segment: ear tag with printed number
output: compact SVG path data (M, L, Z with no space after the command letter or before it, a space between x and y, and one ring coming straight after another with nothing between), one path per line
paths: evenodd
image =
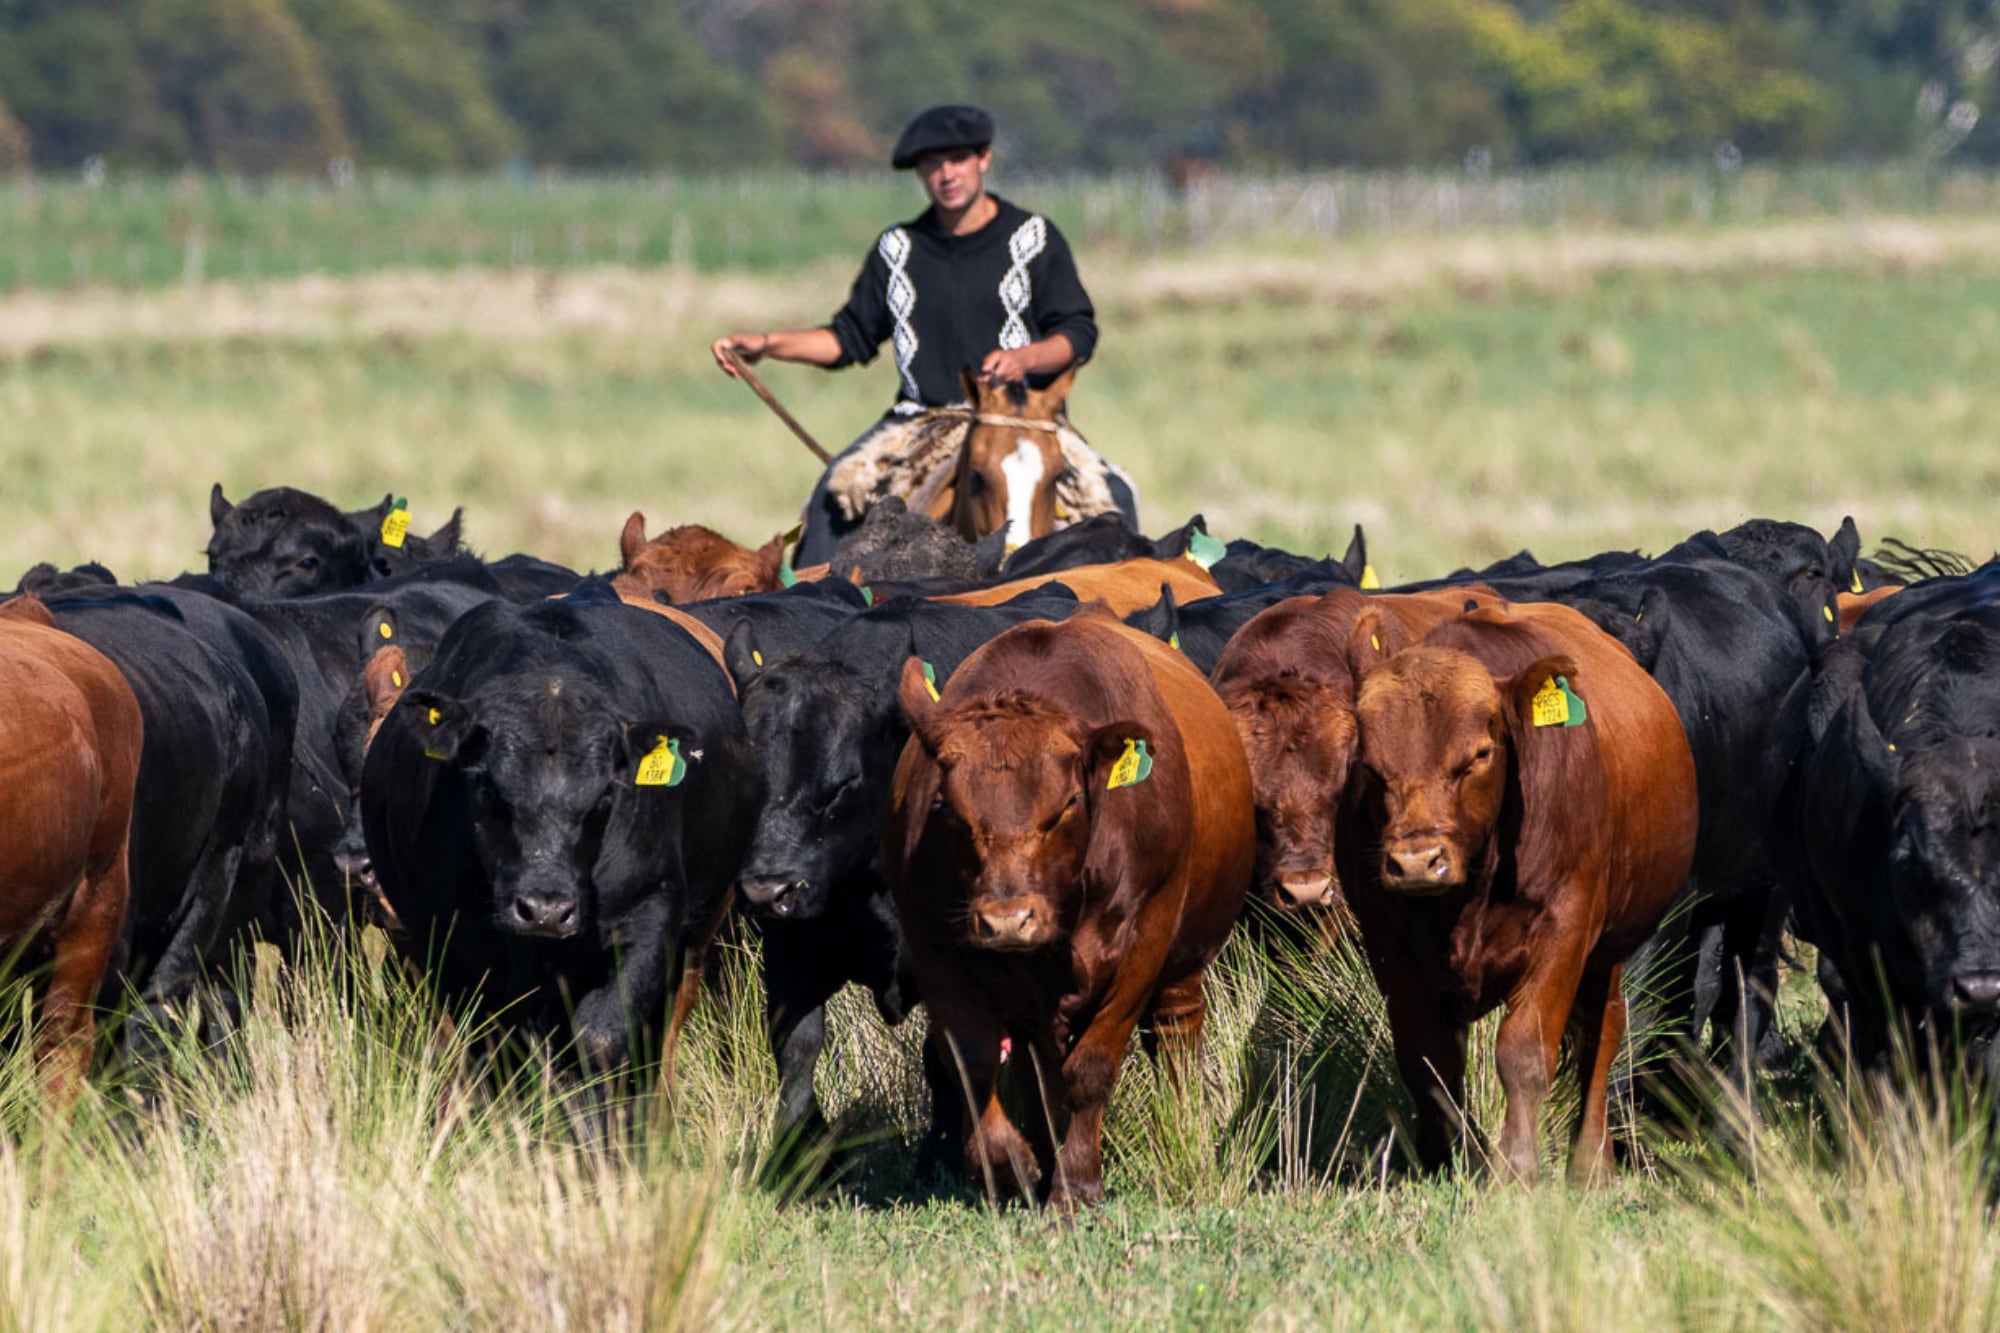
M1365 564L1359 578L1358 587L1362 590L1378 590L1382 587L1379 578L1372 564Z
M922 661L922 668L927 691L933 702L941 702L941 696L936 683L934 668L928 661Z
M382 545L393 548L401 548L409 531L411 520L406 497L398 497L392 509L382 520L380 538Z
M686 777L687 765L680 753L678 739L661 737L657 745L640 760L635 781L638 786L677 786Z
M1583 725L1588 719L1587 709L1581 698L1572 691L1565 676L1554 676L1532 698L1532 722L1535 727L1560 726L1571 727Z
M1227 555L1227 547L1222 541L1200 530L1193 530L1189 533L1186 556L1204 570L1208 570Z
M1127 738L1125 748L1118 760L1113 763L1106 790L1113 790L1134 785L1149 777L1154 765L1145 740Z

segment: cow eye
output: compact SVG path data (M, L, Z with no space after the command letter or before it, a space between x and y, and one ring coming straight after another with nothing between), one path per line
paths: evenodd
M317 569L320 562L317 556L306 555L299 558L295 563L298 569L309 572Z

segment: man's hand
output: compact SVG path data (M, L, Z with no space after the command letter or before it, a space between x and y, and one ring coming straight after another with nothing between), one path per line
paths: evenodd
M983 379L991 386L1022 382L1039 369L1027 348L1009 349L995 349L986 354L981 363L980 372Z
M732 378L739 378L737 371L730 363L726 352L733 351L745 364L756 364L769 349L770 335L761 333L737 333L717 339L712 345L712 353L718 366Z

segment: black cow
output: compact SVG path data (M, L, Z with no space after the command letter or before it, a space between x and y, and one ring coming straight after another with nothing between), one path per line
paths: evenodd
M839 625L809 650L766 648L766 636L746 618L730 630L724 650L768 792L739 876L744 902L764 918L768 1034L781 1077L776 1139L788 1148L823 1139L826 1129L813 1095L813 1073L824 1038L824 1004L849 981L868 987L885 1022L899 1023L917 999L881 857L881 837L893 773L910 731L896 700L903 663L914 653L930 663L939 685L978 645L1026 620L1064 618L1079 605L1066 589L1035 589L998 607L974 608L904 599L886 603ZM957 1121L954 1109L933 1116L947 1134L927 1141L926 1158L944 1148ZM948 1097L952 1080L929 1069L934 1094Z
M1858 1063L1883 1072L1893 1067L1894 1037L1904 1023L1949 1049L1955 1040L1972 1070L1992 1079L2000 1021L2000 562L1965 577L1930 580L1873 607L1825 657L1812 683L1795 696L1807 719L1808 738L1785 803L1785 828L1796 837L1796 929L1820 950L1820 976L1837 1022L1844 1016Z
M297 685L283 657L259 627L241 612L198 594L160 588L137 591L112 588L82 591L47 603L60 628L92 644L120 667L139 702L146 727L132 823L130 907L123 942L107 984L136 987L138 1006L127 1029L127 1049L145 1052L209 967L224 962L228 945L252 924L268 931L276 916L276 859L297 706Z
M725 908L760 799L757 770L728 681L711 656L672 621L623 604L598 580L570 597L526 606L489 602L459 618L385 719L365 759L361 802L368 849L385 896L450 996L478 995L511 1022L537 1034L573 1030L581 1056L594 1069L616 1066L658 1030L668 992L678 995L665 1027L667 1068L680 1021L697 992L702 952Z
M1373 587L1363 527L1356 524L1348 547L1340 559L1308 557L1239 538L1228 543L1224 557L1209 568L1224 592L1242 592L1277 581L1301 578L1317 582L1322 589L1334 586Z
M210 573L237 594L248 597L292 597L351 588L426 561L459 553L460 514L428 537L404 533L398 546L385 540L383 524L394 503L386 497L381 506L346 514L321 497L287 486L259 491L239 504L228 501L219 482L211 489L210 514L214 530L206 550Z

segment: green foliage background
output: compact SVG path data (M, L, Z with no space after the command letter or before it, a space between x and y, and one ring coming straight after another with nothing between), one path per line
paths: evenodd
M1501 164L1742 153L1756 157L2000 157L2000 132L1977 113L1996 97L2000 10L1988 0L1098 0L1083 6L1060 0L804 0L0 0L0 163L67 170L97 155L111 165L259 173L324 170L334 160L413 172L515 165L588 169L876 165L909 115L935 101L975 100L997 111L1007 153L1037 169L1134 167L1189 154L1238 166Z

